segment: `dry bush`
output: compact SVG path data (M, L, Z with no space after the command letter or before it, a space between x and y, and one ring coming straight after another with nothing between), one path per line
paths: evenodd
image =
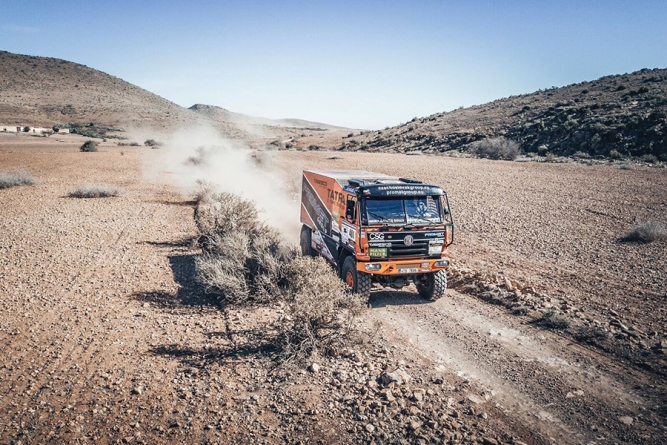
M30 173L26 171L22 170L17 170L12 172L6 172L0 173L0 189L11 188L9 187L20 186L33 185L37 183L36 178Z
M266 303L280 299L286 283L282 271L283 265L297 254L295 250L286 248L280 245L280 235L267 227L267 232L254 237L240 228L226 233L208 235L203 243L203 253L195 261L198 280L208 292L219 295L225 302L238 304L251 302L256 303Z
M512 140L507 139L503 137L494 138L484 139L470 144L468 151L472 154L479 157L500 160L515 160L520 153L519 144Z
M343 283L328 264L321 258L300 257L296 248L285 246L280 233L259 220L257 210L253 202L231 193L216 193L205 183L201 183L202 190L197 197L198 204L195 213L195 219L201 235L200 244L204 252L195 260L196 278L208 292L218 295L223 302L243 305L252 304L283 303L284 315L279 321L279 335L275 338L279 360L283 362L303 359L311 355L326 352L344 345L355 336L354 322L364 306L360 297L348 294Z
M82 186L76 189L69 192L68 196L72 198L91 198L114 197L120 196L124 191L123 189L115 187L111 187L95 185L89 186Z
M363 298L348 293L344 284L323 258L296 257L284 266L283 274L287 284L285 315L281 321L282 326L279 338L279 348L281 357L286 361L303 359L315 355L340 350L356 337L355 322L365 308Z
M244 232L250 236L256 236L266 229L266 225L259 220L257 208L253 202L235 194L224 192L215 193L211 185L201 181L200 186L202 190L195 197L198 203L194 213L195 222L202 237L209 237L215 234L220 235L235 231Z
M94 152L98 151L97 144L98 143L92 140L88 140L80 147L80 151L85 152Z
M650 243L659 240L663 240L667 239L667 226L656 222L637 224L623 239L623 241L629 242Z

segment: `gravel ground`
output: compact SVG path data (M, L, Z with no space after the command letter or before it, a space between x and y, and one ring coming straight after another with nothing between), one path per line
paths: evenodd
M457 265L448 297L431 304L418 299L413 292L374 292L366 318L368 328L377 330L371 341L300 367L275 367L270 357L270 333L262 329L281 309L220 307L193 283L194 229L191 203L169 186L144 179L141 166L162 156L159 150L101 145L98 153L78 153L78 139L40 141L28 138L1 138L0 169L25 168L39 179L38 185L0 190L0 443L373 443L663 443L665 438L665 385L660 342L665 340L665 244L638 245L618 242L636 215L639 220L665 220L666 172L652 169L623 171L606 167L528 164L385 155L342 154L342 159L328 161L326 153L281 153L274 161L293 173L302 168L364 168L411 176L442 184L448 190L457 221L457 241L451 252ZM629 345L620 351L576 341L570 333L530 322L550 308L584 326L590 317L611 334L612 344ZM85 183L124 188L123 196L84 200L68 198L67 192Z

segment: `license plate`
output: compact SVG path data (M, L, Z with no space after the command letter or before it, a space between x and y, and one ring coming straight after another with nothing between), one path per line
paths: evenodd
M388 249L386 248L375 248L371 247L370 249L369 247L369 255L372 257L386 257L387 255Z
M419 269L420 268L400 268L398 269L399 273L418 273Z

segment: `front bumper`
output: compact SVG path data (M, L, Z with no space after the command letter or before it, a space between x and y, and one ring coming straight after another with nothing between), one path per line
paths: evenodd
M399 260L377 261L357 261L357 270L368 274L389 276L394 275L411 275L435 272L449 268L449 259L445 257L434 259L413 259Z

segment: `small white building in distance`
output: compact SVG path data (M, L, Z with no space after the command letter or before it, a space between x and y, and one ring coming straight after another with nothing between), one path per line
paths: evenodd
M0 124L0 132L10 132L15 133L23 131L21 126Z

